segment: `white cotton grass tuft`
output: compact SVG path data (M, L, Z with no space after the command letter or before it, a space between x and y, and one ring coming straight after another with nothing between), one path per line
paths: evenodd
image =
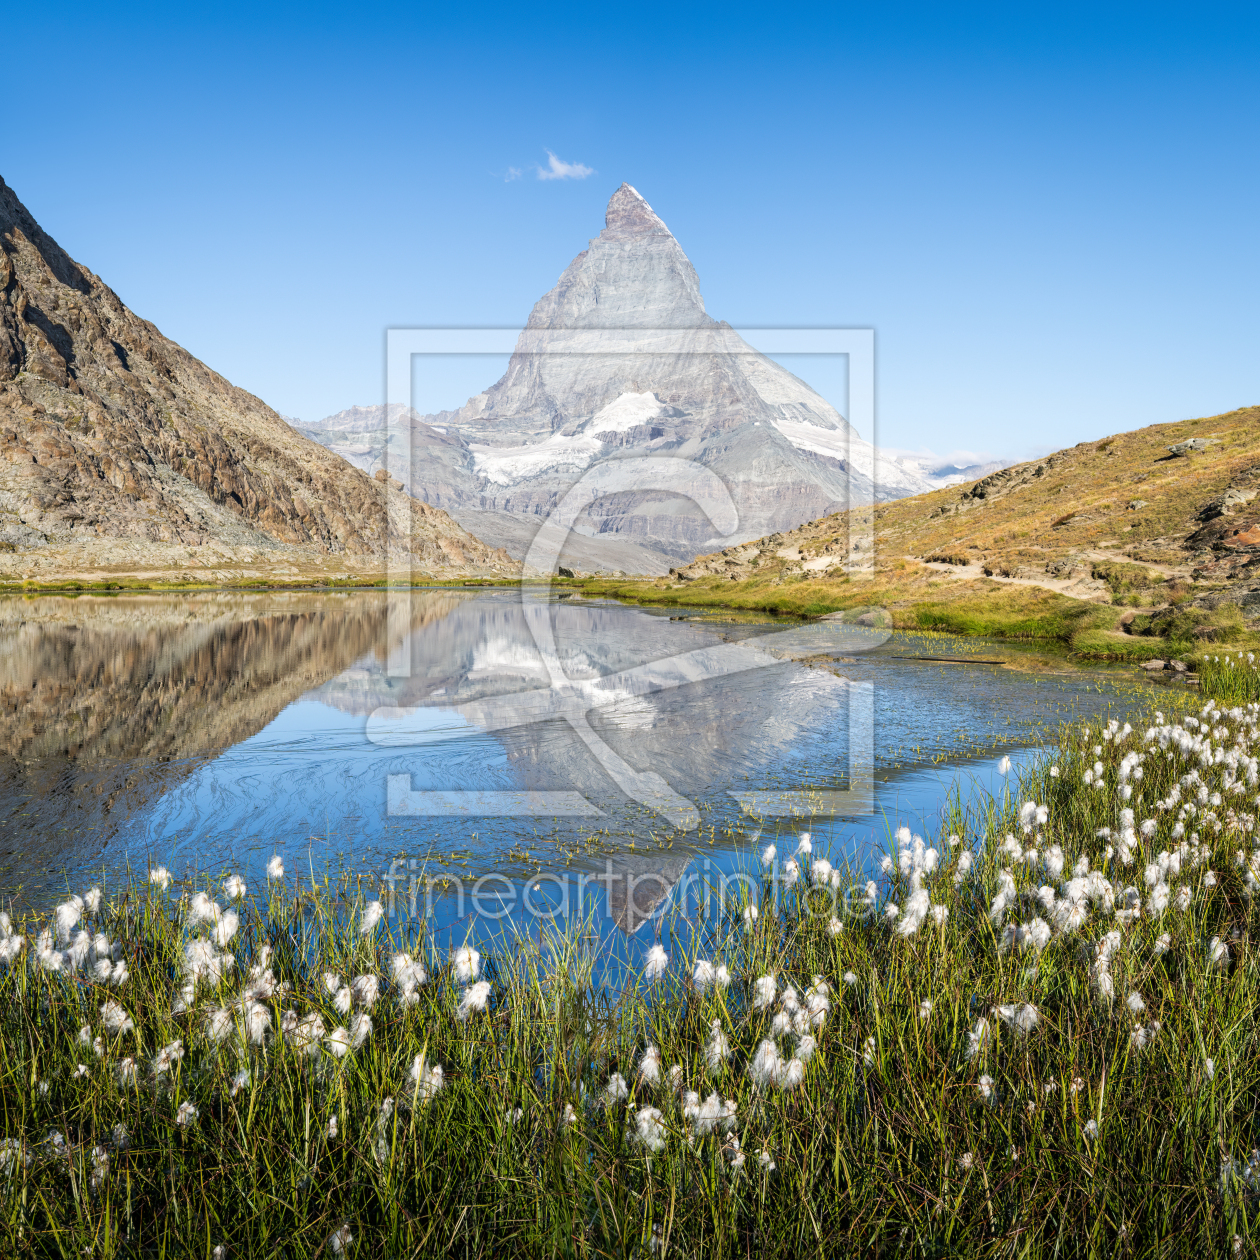
M359 931L361 936L367 936L372 934L384 916L384 908L380 900L374 900L367 903L362 911Z
M992 1100L995 1095L994 1082L992 1077L988 1075L981 1075L977 1082L977 1091L983 1101L988 1102Z
M488 981L480 981L473 984L465 991L456 1011L456 1018L465 1023L473 1014L485 1011L491 991L491 987Z
M614 1071L610 1075L606 1084L604 1092L605 1102L610 1106L628 1097L629 1089L625 1077L618 1072Z
M1011 771L1011 762L1009 756L1004 755L997 761L997 770L999 774L1005 776Z
M172 1070L184 1058L184 1047L181 1038L176 1040L161 1048L152 1061L152 1069L155 1076L160 1075Z
M355 1049L361 1048L373 1031L373 1022L370 1016L363 1012L358 1012L351 1021L349 1030L351 1047Z
M375 974L365 973L354 977L349 987L351 996L356 1005L369 1009L375 1004L379 995L379 979Z
M285 869L282 857L278 854L274 854L269 860L266 869L267 878L272 881L278 881L283 879L285 875Z
M772 975L765 975L756 979L753 984L753 1009L760 1010L768 1008L775 1001L776 991L776 978Z
M127 1011L115 999L108 999L100 1006L100 1013L102 1021L107 1031L115 1035L134 1031L135 1025Z
M1036 1007L1028 1003L997 1006L997 1013L1004 1023L1018 1034L1027 1035L1034 1029L1039 1020L1039 1013Z
M167 889L172 881L171 873L163 866L159 866L150 869L149 880L154 885L163 890Z
M643 971L644 978L651 982L658 980L666 974L669 964L669 957L659 942L652 945L646 953Z
M1087 1122L1082 1131L1084 1137L1088 1140L1093 1141L1097 1139L1099 1131L1097 1120L1092 1119Z
M635 1115L635 1130L638 1141L650 1151L659 1152L666 1144L666 1131L663 1115L659 1109L650 1106L639 1109Z
M926 998L921 1001L918 1010L918 1016L921 1021L925 1021L930 1017L933 1007L933 1003L931 999Z
M648 1085L655 1085L660 1081L662 1058L660 1050L654 1044L648 1044L645 1049L640 1059L638 1067L639 1080Z
M719 1071L731 1054L731 1050L729 1042L725 1035L720 1019L715 1018L710 1024L710 1034L704 1049L706 1063L710 1072L715 1073Z
M232 874L225 879L222 886L224 894L229 900L241 900L246 895L247 887L245 880L238 874Z
M476 980L479 976L481 964L481 955L476 949L465 944L451 953L451 964L457 981L461 984L468 984Z
M331 1233L327 1241L328 1248L332 1255L337 1256L343 1255L355 1239L348 1223L344 1223Z
M423 1054L416 1054L408 1075L408 1092L412 1094L420 1104L426 1104L442 1090L444 1083L444 1070L440 1064L429 1064Z
M761 855L761 862L767 867L772 866L777 855L777 850L775 844L769 844L763 851Z
M182 1127L187 1127L195 1123L199 1117L199 1110L190 1100L185 1100L180 1105L176 1114L176 1124Z

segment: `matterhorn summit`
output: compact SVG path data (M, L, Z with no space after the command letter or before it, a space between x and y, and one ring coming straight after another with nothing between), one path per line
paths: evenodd
M387 442L409 423L412 448L410 490L417 498L447 511L476 536L521 557L534 533L565 492L594 464L628 456L671 456L698 462L723 481L737 507L739 525L729 536L715 536L713 523L688 499L662 492L625 492L596 501L581 519L565 553L577 567L656 572L718 546L764 536L848 507L930 490L919 473L880 455L813 389L707 314L695 269L663 221L635 188L623 183L608 203L604 229L567 267L555 287L535 304L503 377L460 409L421 418L380 409L375 434L364 424L373 409L356 408L310 428L311 434L370 471L383 466Z

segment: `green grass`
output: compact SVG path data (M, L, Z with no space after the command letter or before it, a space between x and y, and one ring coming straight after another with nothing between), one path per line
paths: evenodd
M923 887L949 917L902 936L885 906L912 907L909 875L881 876L874 910L861 903L865 875L842 870L834 892L797 884L747 932L737 904L663 939L671 961L665 979L598 984L596 943L582 929L504 942L483 961L490 1006L462 1022L455 1016L462 989L446 957L427 956L428 979L408 1006L391 980L388 924L359 934L363 896L351 885L271 887L242 901L232 968L221 982L201 981L188 1012L177 1013L187 943L207 931L190 923L190 889L131 886L110 894L92 921L131 972L121 986L40 964L37 915L14 926L27 942L0 978L0 1094L6 1143L0 1186L2 1254L84 1256L334 1255L332 1231L348 1226L347 1255L376 1256L1183 1256L1252 1253L1258 1188L1238 1174L1258 1141L1260 916L1235 850L1253 851L1257 788L1248 765L1260 746L1256 709L1210 714L1160 741L1072 725L1009 794L953 802L936 843L942 859ZM752 1009L753 980L769 973L802 996L819 975L830 985L830 1004L798 1087L758 1089L748 1070L775 1012ZM286 1011L320 1015L327 1030L348 1022L320 977L381 976L370 1037L341 1059L326 1040L304 1049L279 1033ZM1042 953L1002 947L1008 927L1054 916L1035 899L1038 886L1053 885L1061 902L1076 861L1102 872L1082 927L1054 930ZM285 988L259 1000L272 1027L261 1046L241 1039L242 991L254 966ZM734 1101L735 1127L702 1134L681 1089ZM1154 910L1144 868L1184 843L1167 910ZM1015 900L994 915L1006 834L1042 857L1011 866ZM690 981L696 955L729 965L733 983L699 992ZM1099 996L1094 947L1110 930L1121 935L1108 967L1115 996ZM427 1101L408 1072L417 1055L444 1068L443 1088ZM1122 808L1156 824L1123 865ZM1017 811L1025 798L1047 806L1039 840L1021 831ZM135 1020L135 1031L107 1034L100 1008L111 997ZM646 1149L634 1109L658 1108L662 1148ZM1039 1015L1027 1036L1005 1022L998 1008L1027 1002ZM703 1049L717 1020L733 1052L711 1071ZM660 1049L664 1080L645 1083L636 1069L649 1042ZM1119 792L1122 760L1145 753L1128 805ZM1203 779L1168 808L1156 806L1192 768ZM207 1013L224 1008L231 1030L221 1043L208 1036ZM179 1038L184 1058L155 1075L153 1057ZM1063 847L1066 869L1056 878L1043 864L1051 843ZM1131 886L1143 912L1124 925L1116 917ZM628 1081L629 1098L607 1101L612 1072ZM125 1056L139 1065L135 1084L119 1079ZM1229 946L1222 966L1210 961L1213 940ZM188 1126L176 1120L185 1101L200 1113ZM981 1020L986 1031L978 1054L966 1053ZM791 1032L776 1039L785 1056L800 1043Z
M1199 676L1201 694L1230 705L1249 704L1260 701L1260 670L1257 666L1255 653L1238 652L1231 654L1204 654L1195 665Z

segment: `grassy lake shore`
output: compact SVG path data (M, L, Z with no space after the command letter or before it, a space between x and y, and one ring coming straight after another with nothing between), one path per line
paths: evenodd
M582 923L444 956L379 913L370 889L278 877L250 890L225 872L182 888L165 877L70 899L46 915L0 924L5 969L0 976L0 1226L8 1255L647 1256L1251 1254L1260 1180L1256 1104L1260 1075L1257 804L1260 709L1207 704L1137 727L1068 725L1022 779L998 795L953 802L938 836L892 836L883 869L850 869L784 832L775 853L749 856L762 875L752 891L703 917L664 923L657 949L611 980Z

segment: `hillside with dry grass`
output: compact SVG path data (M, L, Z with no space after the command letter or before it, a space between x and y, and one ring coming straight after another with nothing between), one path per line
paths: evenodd
M882 505L874 509L875 561L872 569L855 574L848 560L872 527L870 508L830 515L795 530L708 555L654 583L597 583L595 589L658 602L701 604L812 614L873 605L889 608L896 625L1062 641L1084 655L1135 657L1250 637L1260 608L1260 407L1151 427L1089 442L994 473L978 481Z

